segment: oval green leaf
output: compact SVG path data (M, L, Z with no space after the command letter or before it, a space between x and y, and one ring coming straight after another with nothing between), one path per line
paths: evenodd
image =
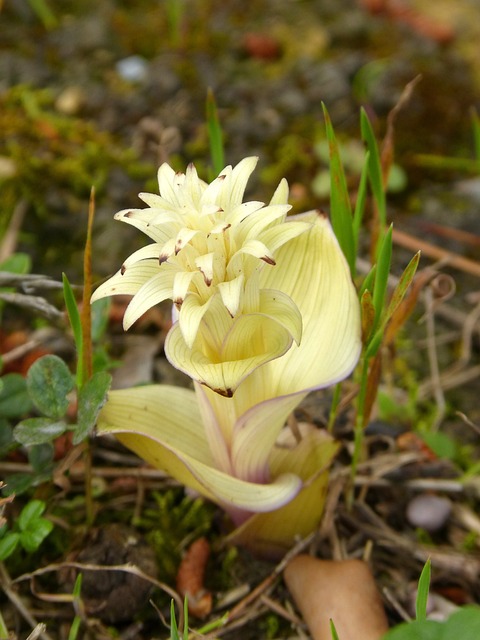
M64 416L68 407L69 401L66 396L74 388L72 376L65 362L57 356L53 355L46 355L35 362L30 368L27 375L27 387L31 398L38 409L45 415L54 419L58 419Z
M60 421L53 422L50 418L38 417L40 418L31 418L21 421L14 429L13 434L16 441L24 445L29 446L37 445L52 441L66 431L67 427L66 422Z

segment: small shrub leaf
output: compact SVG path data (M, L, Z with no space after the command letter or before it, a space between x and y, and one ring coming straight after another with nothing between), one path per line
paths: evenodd
M416 601L416 620L425 620L427 615L427 604L430 586L431 566L430 558L428 558L424 566L419 579L417 596Z
M22 510L20 514L17 522L19 527L22 531L27 529L33 521L38 520L44 512L46 506L44 502L39 500L32 500L28 502Z
M11 418L17 418L22 416L29 412L32 407L32 403L28 394L27 389L26 380L19 374L13 373L2 376L3 387L0 393L0 417Z
M111 375L103 370L94 374L86 384L82 388L79 393L78 402L78 426L74 433L73 443L77 444L87 437L95 425L98 414L105 402L111 382Z
M27 387L31 398L36 406L42 413L51 418L56 419L63 417L68 407L69 401L66 396L74 388L72 376L67 366L63 360L57 356L53 355L46 355L33 363L28 372L27 377Z
M15 440L23 445L30 446L42 444L49 442L53 440L66 431L67 427L66 422L60 421L52 422L52 419L40 417L26 419L21 422L15 427L13 432Z
M20 543L27 552L32 552L36 551L43 541L53 529L53 523L45 518L40 518L32 522L30 528L20 533Z
M9 531L0 541L0 561L3 561L11 555L14 551L18 544L20 537L18 533Z

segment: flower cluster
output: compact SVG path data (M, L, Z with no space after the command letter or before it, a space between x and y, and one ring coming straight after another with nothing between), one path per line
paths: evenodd
M116 294L133 295L123 320L126 329L154 304L170 298L174 308L174 323L166 339L165 352L171 363L194 379L195 391L160 385L111 392L99 418L98 433L112 433L146 460L223 507L237 526L235 539L263 551L290 544L295 535L306 534L317 524L321 514L327 479L325 471L336 450L336 444L320 431L308 429L299 443L290 444L280 440L288 416L309 391L333 384L350 374L360 355L360 307L348 267L327 219L316 211L288 218L288 186L282 180L268 205L257 201L243 202L244 189L257 161L248 157L234 167L226 167L210 185L199 179L193 165L182 175L165 164L158 171L160 195L141 194L147 208L121 211L115 217L140 229L154 241L130 256L117 274L97 289L93 299Z

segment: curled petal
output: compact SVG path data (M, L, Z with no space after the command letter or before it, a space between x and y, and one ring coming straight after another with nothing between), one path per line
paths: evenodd
M275 227L267 229L260 234L259 239L268 247L273 254L282 246L294 238L309 230L311 225L305 222L298 221L294 222L287 221Z
M255 168L258 161L258 157L251 156L241 160L234 168L228 167L227 178L224 182L220 196L219 203L225 211L230 210L242 202L243 197L248 180Z
M260 292L260 299L258 312L269 317L283 326L289 333L298 346L301 340L302 332L302 317L300 311L294 301L286 294L278 290L262 289Z
M131 265L124 271L120 270L108 280L97 288L92 297L92 302L104 297L116 295L135 295L147 281L159 274L159 268L158 264L148 261L143 261Z
M244 281L246 281L242 273L236 278L227 282L222 282L218 284L218 289L223 302L225 306L232 318L235 317L240 307L243 294Z
M306 536L318 527L323 512L328 484L328 469L338 450L338 445L329 436L315 428L309 429L300 442L292 448L274 447L270 459L272 475L295 471L303 481L302 489L292 501L276 510L268 513L256 514L242 524L227 538L228 542L245 545L257 554L274 558L283 556L296 540Z
M197 295L192 293L185 298L181 307L179 315L179 329L187 348L191 349L197 336L200 324L205 314L208 310L214 298L209 298L206 302L202 302Z
M270 511L292 500L301 488L301 480L293 473L280 474L271 484L257 484L237 479L215 468L203 432L194 393L189 390L165 385L154 385L110 392L107 403L100 412L97 431L99 435L112 434L154 467L163 470L183 484L194 489L206 497L237 514L237 518L247 517L249 513Z
M163 220L164 212L160 212L156 209L126 209L115 214L114 219L124 222L139 229L159 244L163 244L178 232L179 227L179 223L173 220ZM155 223L158 216L162 216L162 224L160 225Z
M236 241L240 245L248 240L258 238L263 231L273 226L283 223L287 213L291 207L288 205L277 205L275 206L270 206L260 209L251 215L239 225L239 228L235 230Z
M153 243L141 248L129 256L124 262L122 269L123 270L128 267L135 263L145 260L150 260L154 259L157 263L156 265L158 270L158 259L161 253L162 244L157 243Z
M193 279L200 276L198 272L180 272L176 272L173 283L173 302L178 305L182 304L186 296Z
M220 350L214 359L212 354L207 355L194 344L192 348L188 347L178 325L174 325L168 334L165 345L165 352L171 364L202 384L206 385L221 395L231 397L241 382L257 368L275 358L282 356L290 348L292 341L290 334L278 323L264 316L251 314L247 316L240 316L234 323L225 337ZM189 295L185 302L189 300Z
M269 205L287 204L289 195L288 183L286 179L282 178L270 201Z
M137 320L152 307L159 303L172 298L173 274L171 271L161 270L159 273L157 268L157 274L148 280L138 291L128 306L125 313L123 321L123 325L126 330Z

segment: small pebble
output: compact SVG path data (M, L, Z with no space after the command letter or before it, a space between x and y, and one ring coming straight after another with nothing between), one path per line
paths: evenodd
M450 515L452 507L451 502L446 498L426 493L415 496L408 504L406 511L406 515L409 522L412 526L424 529L431 533L437 532L444 527Z
M148 75L148 62L142 57L137 55L133 55L118 61L116 64L116 72L125 80L131 82L142 82L146 80Z

